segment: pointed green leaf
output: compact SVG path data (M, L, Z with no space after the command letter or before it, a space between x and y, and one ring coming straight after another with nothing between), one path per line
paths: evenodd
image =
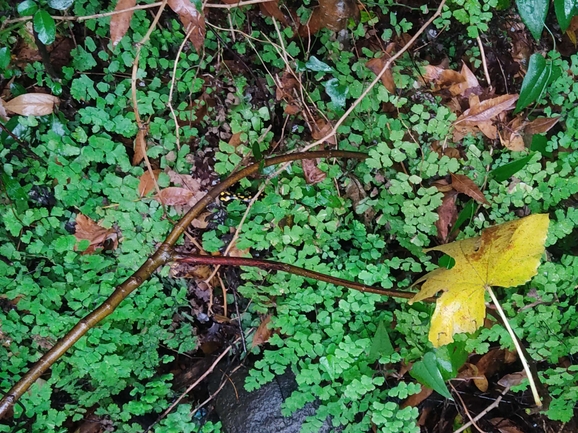
M9 49L7 47L3 47L1 48L0 49L0 71L1 71L5 70L8 66L10 62L11 58L11 54Z
M51 8L58 10L65 10L69 8L74 2L74 0L48 0L48 3Z
M568 28L572 17L578 14L578 0L554 0L554 4L556 16L561 29L564 33Z
M526 25L533 36L537 41L539 40L544 26L548 10L549 0L517 0L516 2L520 16L525 25Z
M372 363L384 356L388 356L392 355L395 351L393 347L389 336L386 328L383 322L384 321L380 321L374 337L372 343L369 353L368 358Z
M514 115L532 103L538 100L551 80L552 76L552 63L548 61L539 53L535 53L530 58L528 69L527 73L523 81L519 99L518 99L514 113Z
M504 165L495 169L490 172L490 175L494 177L497 182L501 182L508 179L524 167L532 158L534 154L530 152L530 154L522 158Z
M465 342L453 342L453 343L440 347L436 351L437 363L443 378L447 380L457 377L458 371L465 362L468 356L468 353L465 349Z
M41 9L36 12L33 19L34 29L38 35L39 40L46 45L50 45L54 42L56 33L56 28L55 23L53 19L47 11Z
M429 352L424 355L422 362L421 360L413 364L410 375L416 379L419 383L432 389L448 399L452 400L452 397L445 383L445 381L439 366L437 357L434 352Z

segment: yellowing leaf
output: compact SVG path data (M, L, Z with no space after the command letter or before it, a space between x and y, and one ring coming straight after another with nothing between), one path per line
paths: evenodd
M440 251L455 259L455 265L452 269L439 268L419 279L416 284L425 281L419 293L412 298L411 303L434 296L440 290L444 292L437 300L435 312L432 317L429 339L436 348L452 342L454 333L473 332L482 326L485 315L485 288L489 286L514 287L523 284L536 274L544 248L549 222L548 214L538 214L485 229L481 236L463 240L425 250L426 251Z
M25 116L31 115L34 116L41 116L51 114L54 110L54 106L60 102L59 98L48 94L38 93L28 93L16 97L4 104L4 108L8 111Z

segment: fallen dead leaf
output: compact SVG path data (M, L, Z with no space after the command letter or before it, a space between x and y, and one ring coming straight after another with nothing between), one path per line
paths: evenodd
M200 52L204 46L205 34L206 31L205 26L205 20L202 11L198 11L195 5L190 0L168 0L168 5L179 17L184 27L185 33L189 34L189 38L196 50Z
M270 338L272 334L272 330L268 326L271 320L271 315L269 315L264 318L254 334L251 346L251 348L262 345L267 342Z
M395 94L396 87L394 82L393 75L389 67L386 72L381 76L381 82L390 93ZM371 70L374 74L378 75L381 71L385 65L386 61L383 57L370 59L366 64L366 67Z
M478 187L470 178L464 175L451 173L451 177L452 181L451 185L457 192L465 194L472 198L479 203L488 205L490 204Z
M87 240L90 242L89 247L81 254L92 254L98 249L104 248L111 249L116 249L118 245L118 233L114 228L106 229L98 224L90 218L82 214L78 214L76 218L75 236L78 241Z
M323 28L337 32L345 29L350 18L359 21L360 12L356 0L319 0L319 6L314 10L308 23L300 29L301 36L308 36L316 33Z
M424 282L419 293L410 300L410 304L433 296L440 291L444 292L436 301L436 308L431 320L429 339L436 348L452 342L454 333L473 332L483 325L486 311L484 295L487 287L495 286L504 287L514 287L524 283L536 274L543 252L549 224L548 214L536 214L530 216L485 229L480 236L431 248L424 251L441 251L455 259L455 265L451 269L439 268L418 279L415 284Z
M151 172L147 170L140 178L138 189L139 194L140 198L145 196L155 188L155 181L157 180L161 170L156 169L152 171L152 176Z
M310 124L312 130L311 134L314 140L319 140L323 138L332 132L332 128L331 124L326 122L322 119L318 119L314 124ZM336 145L336 138L334 134L325 140L326 143Z
M326 178L326 173L319 169L317 165L318 161L311 159L302 159L302 167L304 172L304 176L307 183L312 185L318 183L322 181Z
M112 15L110 22L110 36L113 47L117 45L127 32L130 26L130 23L134 12L133 10ZM132 8L136 5L136 0L119 0L115 8L115 12L121 11Z
M148 134L148 126L139 129L136 137L134 143L134 154L132 160L132 165L135 166L139 164L143 160L146 153L146 138Z
M510 419L499 417L489 419L489 421L493 426L499 433L524 433L524 430L519 429Z
M192 198L194 194L194 192L188 189L179 187L169 187L161 190L160 193L155 196L155 199L167 206L183 205L187 205Z
M267 2L259 3L259 6L262 14L266 16L275 18L277 20L282 23L286 26L290 27L291 25L290 21L280 9L279 6L279 0L272 0Z
M560 117L549 118L545 117L541 117L533 120L525 125L524 132L525 134L532 135L544 133L548 131L560 121Z
M443 242L447 242L449 236L449 232L457 220L457 214L458 214L456 205L457 191L450 191L445 193L442 199L442 203L437 210L438 215L438 219L435 224L438 231L438 238Z
M16 97L9 101L4 103L4 107L6 111L25 116L41 116L51 114L54 112L54 107L60 102L59 98L48 94L38 93L28 93Z

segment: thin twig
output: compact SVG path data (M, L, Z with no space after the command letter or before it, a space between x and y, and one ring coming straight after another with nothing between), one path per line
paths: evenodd
M450 381L448 383L460 401L462 405L464 411L466 415L469 420L470 424L474 425L479 432L482 433L487 433L479 427L476 423L476 421L470 414L464 401L461 396L457 390Z
M218 356L210 367L206 370L204 374L191 385L187 389L187 390L180 395L159 417L153 424L149 426L145 432L146 433L150 431L152 427L169 414L181 401L185 396L189 393L201 382L211 373L221 360L234 346L239 340L239 337L230 345Z
M477 41L480 51L482 62L484 72L486 80L490 89L492 89L492 86L489 73L484 49L480 36L477 36Z
M432 22L440 15L445 4L446 0L442 0L437 10L416 33L408 42L405 46L401 49L386 62L381 70L370 84L346 111L335 124L332 129L327 135L303 148L302 150L308 150L324 142L330 138L336 135L338 129L348 117L369 93L377 83L381 81L381 78L394 62L396 60L407 51Z
M483 411L470 421L452 433L460 433L468 428L474 424L473 422L477 422L488 413L499 405L502 400L504 395L508 392L510 388L506 387L502 392L502 394L490 405Z
M516 335L511 327L507 318L498 300L490 286L485 286L499 314L503 321L506 328L512 339L524 368L526 373L536 406L541 407L542 405L541 399L537 389L536 383L533 376L529 365Z

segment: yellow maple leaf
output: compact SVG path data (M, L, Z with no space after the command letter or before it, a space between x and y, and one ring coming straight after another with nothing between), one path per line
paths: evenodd
M485 288L493 286L514 287L523 284L536 274L543 252L548 229L549 219L548 214L537 214L482 230L481 236L455 242L424 250L425 252L440 251L454 258L456 263L452 269L439 268L420 278L415 284L425 281L420 291L410 300L410 304L433 296L440 290L445 292L436 300L436 308L431 321L429 339L436 348L452 342L454 333L473 332L482 326L485 315Z

